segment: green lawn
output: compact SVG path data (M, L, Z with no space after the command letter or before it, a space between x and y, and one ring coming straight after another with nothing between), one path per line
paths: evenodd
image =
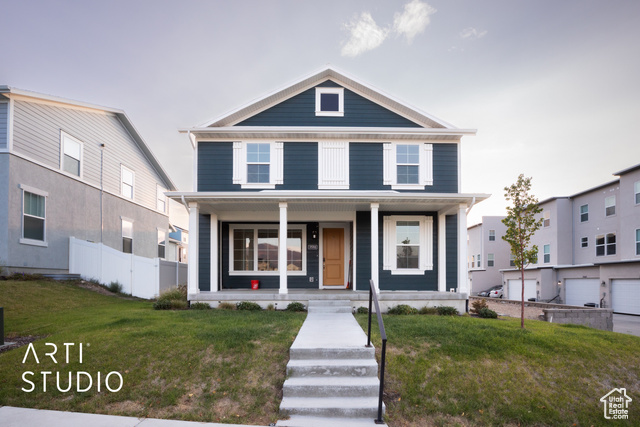
M525 321L526 330L520 330L519 319L482 319L469 317L415 316L396 316L386 315L384 319L388 339L386 396L387 418L392 427L411 425L549 425L582 426L605 425L603 404L598 400L614 388L626 388L631 399L629 421L610 421L611 425L640 425L640 338L573 325L559 325L536 321ZM359 322L366 328L367 315L357 315ZM374 340L379 358L380 339ZM378 337L377 322L372 327Z
M27 351L26 346L0 354L0 405L149 417L266 425L277 420L289 348L305 318L305 313L272 312L198 311L157 311L152 309L152 303L101 295L72 285L46 281L0 281L0 306L4 306L7 341L13 336L47 336L34 343L40 363L36 363L31 352L26 363L21 364ZM123 378L122 390L110 393L104 386L104 376L113 371L119 372ZM92 376L94 384L90 391L75 393L77 371L88 372ZM73 372L73 391L62 393L57 390L55 374L61 372L60 386L64 391L68 386L68 373ZM24 371L33 371L37 375L26 377L35 384L36 389L29 393L21 391L32 387L21 378ZM52 350L45 342L57 344L56 364L43 354ZM43 392L42 371L53 371L47 382L47 391ZM64 343L76 343L70 350L70 359L67 365ZM110 377L110 387L115 390L120 382L115 374ZM83 343L83 364L79 363L78 344ZM81 388L87 388L89 380L81 374ZM97 372L101 373L101 392L97 391Z

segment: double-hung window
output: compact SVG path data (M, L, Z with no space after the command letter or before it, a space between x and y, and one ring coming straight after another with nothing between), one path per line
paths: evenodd
M616 253L616 233L608 233L610 234L596 236L596 256L615 255Z
M133 252L133 220L128 219L124 218L121 218L122 236L122 252L132 254Z
M164 230L158 229L158 258L164 259L166 254L166 231Z
M23 195L22 235L19 243L30 244L40 246L47 246L46 239L46 199L48 193L24 185L20 185Z
M496 237L495 230L489 230L488 240L491 241L495 241L496 239Z
M543 227L549 227L550 225L550 211L544 211L543 214Z
M279 248L280 242L278 225L267 224L257 225L230 225L230 232L230 275L239 275L262 274L268 275L277 273L280 267L279 258ZM286 270L293 275L306 275L306 252L302 249L306 248L306 225L289 225L286 242L287 249Z
M583 248L587 248L589 246L588 241L588 237L582 237L581 240L581 247Z
M586 204L580 206L580 222L587 222L589 219L589 208L588 204Z
M634 200L636 205L640 204L640 181L634 183Z
M427 270L433 270L433 218L425 216L386 216L384 220L384 231L383 253L384 262L383 269L391 271L391 274L423 274Z
M635 250L636 255L640 255L640 229L636 229L635 232L635 242L636 252Z
M70 174L80 177L81 175L82 143L77 139L61 131L61 169Z
M275 185L283 183L283 142L257 141L251 141L249 142L235 142L233 146L233 184L240 184L242 188L273 189Z
M492 253L491 253L487 255L487 267L494 267L495 263L495 255Z
M392 185L392 189L420 190L424 190L426 186L433 186L433 145L421 143L384 143L383 146L383 185Z
M605 198L605 215L608 216L612 216L616 214L616 199L615 194L614 196L610 196Z
M121 164L121 195L129 199L134 199L134 185L135 175L133 171Z
M543 263L550 263L551 258L550 249L550 244L547 244L543 246Z

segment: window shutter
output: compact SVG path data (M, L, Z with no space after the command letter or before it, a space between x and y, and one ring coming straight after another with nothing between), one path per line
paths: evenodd
M284 164L283 155L284 150L283 147L283 142L276 142L271 145L271 175L270 179L271 183L276 185L283 184L283 162Z
M424 233L422 237L424 244L424 249L423 254L420 261L421 266L419 267L423 270L433 270L433 217L424 217Z
M318 156L319 160L318 181L318 189L349 189L349 143L342 141L323 141L318 143Z
M395 222L391 220L391 218L385 215L383 222L383 270L391 270L395 268L395 264L392 257L395 256Z
M233 142L233 184L241 184L246 183L246 152L245 145L241 142Z
M383 143L383 185L391 185L395 184L396 171L395 166L396 165L395 158L395 154L394 145L391 143Z
M423 148L420 152L420 185L433 185L433 144L423 144Z

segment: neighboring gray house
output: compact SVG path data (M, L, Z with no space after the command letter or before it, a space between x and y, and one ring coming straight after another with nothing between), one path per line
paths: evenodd
M531 241L539 247L538 263L527 270L525 277L525 297L546 300L551 299L573 305L583 305L588 303L610 308L619 313L640 314L640 164L613 174L619 179L568 197L554 198L541 202L543 225ZM506 295L519 295L521 284L519 271L507 270L503 274Z
M10 271L61 273L69 270L69 237L101 243L116 249L144 257L155 258L162 254L169 232L168 205L164 192L177 189L123 111L35 93L0 85L0 263Z
M471 284L471 295L475 295L494 286L502 284L502 270L510 268L510 245L502 239L506 232L506 227L501 221L505 216L483 216L481 223L469 227L467 231L468 239L468 261L469 277Z

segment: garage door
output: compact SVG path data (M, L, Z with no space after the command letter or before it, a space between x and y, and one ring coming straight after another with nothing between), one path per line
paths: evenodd
M522 279L512 279L508 281L508 299L513 300L521 300L522 284ZM537 298L536 287L536 280L532 279L528 279L530 280L525 280L524 299L526 301L532 298Z
M615 313L640 315L640 280L636 279L630 280L614 279L612 282L611 298L612 296L612 308Z
M571 305L582 306L586 303L594 303L599 307L600 299L600 283L599 279L565 279L565 294L566 304Z

